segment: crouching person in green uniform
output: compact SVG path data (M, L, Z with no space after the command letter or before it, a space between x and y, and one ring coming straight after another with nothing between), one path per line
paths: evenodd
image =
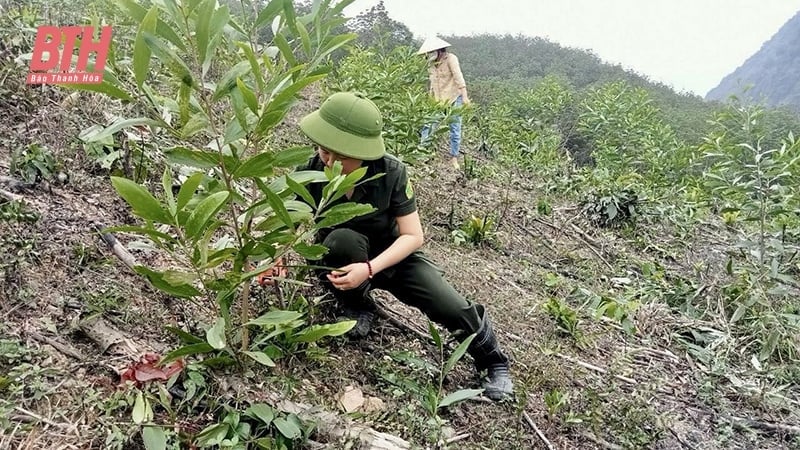
M468 301L443 279L442 272L419 251L424 239L414 194L403 163L385 152L381 132L383 123L380 111L372 101L357 93L335 93L325 100L319 109L304 117L300 123L300 130L316 145L317 153L303 170L322 170L340 161L344 175L362 167L368 168L364 180L381 173L385 175L356 187L341 200L369 204L376 208L374 212L353 219L332 229L322 230L317 240L330 249L321 263L338 270L322 272L321 277L348 316L358 321L351 334L362 338L369 333L376 309L369 290L376 288L387 290L401 301L419 309L428 317L462 339L472 334L477 334L469 349L478 370L488 372L484 383L485 395L498 401L512 394L513 386L509 371L509 360L501 350L484 306ZM311 183L308 187L316 202L322 197L323 183Z

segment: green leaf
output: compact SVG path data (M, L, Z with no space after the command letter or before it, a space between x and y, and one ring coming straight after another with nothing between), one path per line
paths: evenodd
M276 215L289 229L294 230L294 223L291 216L286 208L282 199L278 195L268 189L265 193L267 197L269 203Z
M248 322L247 325L255 325L267 327L270 327L282 325L289 323L303 317L303 313L290 310L274 310L269 312L268 312L261 316Z
M226 347L225 332L225 321L223 317L218 317L214 325L206 331L206 338L208 342L213 348L218 349L222 349Z
M184 208L195 194L197 189L204 178L205 174L198 172L189 177L182 185L177 196L177 208L180 212Z
M769 359L776 349L781 336L781 329L777 328L773 328L768 337L766 342L762 346L759 356L759 360L763 362Z
M429 327L429 333L433 339L435 344L439 350L443 349L443 343L439 332L435 325L434 326L433 322L429 321L428 323Z
M202 295L197 289L190 285L185 285L175 286L165 281L162 273L150 269L143 266L136 266L134 271L146 276L152 285L158 289L166 293L177 297L188 298Z
M166 354L162 359L161 364L166 364L185 356L207 353L214 351L214 347L205 342L200 342L183 346Z
M194 344L205 343L202 339L191 334L179 328L171 326L167 326L166 329L172 333L179 337L182 342L188 344Z
M324 218L315 226L320 229L331 227L344 223L356 217L371 213L376 210L372 205L355 203L345 203L334 206L322 214Z
M236 178L263 177L268 177L273 175L274 161L275 157L273 153L267 152L263 152L248 159L237 168L233 175Z
M245 42L236 42L237 45L244 53L250 66L250 70L253 74L255 78L258 87L258 91L263 91L265 88L265 82L258 59L256 57L254 52L249 43Z
M273 39L274 44L277 46L287 63L291 66L297 66L298 63L294 55L289 43L284 35L280 32L278 32Z
M307 162L312 156L314 154L314 150L308 146L303 146L299 147L295 147L277 152L274 156L274 166L277 167L293 168Z
M151 421L153 417L153 414L150 403L148 399L144 397L143 393L139 391L134 402L134 406L132 412L132 419L134 423L139 424Z
M184 52L187 50L183 43L183 39L174 32L171 26L159 19L156 26L156 33L169 41L174 45ZM133 0L119 0L119 4L127 10L132 19L141 23L144 19L147 13L147 10Z
M225 423L216 423L207 427L198 434L197 437L196 443L202 447L219 446L227 436L230 430L229 424Z
M296 171L281 177L277 178L269 185L269 189L275 192L282 192L289 187L286 178L290 178L294 181L301 184L323 182L327 182L327 179L323 171L303 170L301 171Z
M271 99L265 111L278 111L285 112L291 102L296 99L296 94L309 85L326 77L326 74L319 74L321 75L308 76L295 82L281 91Z
M298 34L301 39L301 41L305 54L310 57L312 49L311 48L311 42L310 37L306 28L300 20L296 20L296 29Z
M182 165L202 169L207 169L219 166L219 158L218 153L199 150L191 150L185 147L175 147L164 150L166 160L172 164Z
M203 0L199 6L196 20L195 35L198 53L200 57L200 63L204 64L207 58L207 53L211 39L210 32L210 22L216 6L216 0Z
M333 324L313 325L304 329L294 336L293 340L297 342L315 342L324 337L331 336L331 337L343 335L354 327L357 322L353 320L349 320Z
M243 353L262 365L269 367L275 367L276 363L263 352L256 352L244 351Z
M208 196L197 205L190 215L185 226L187 238L195 239L204 233L205 229L209 222L229 198L229 191L221 191Z
M146 450L166 450L167 446L167 439L163 427L144 427L142 431L142 439Z
M289 439L298 439L302 434L302 430L293 423L282 417L274 419L273 424L283 436Z
M254 28L258 29L267 24L271 23L274 18L283 10L283 6L284 0L271 0L269 3L258 15L254 25Z
M86 142L95 142L102 141L126 127L141 125L148 125L155 126L159 125L159 122L148 118L133 118L127 119L117 120L102 131L86 139Z
M301 197L305 202L315 208L316 208L316 203L312 196L305 186L296 182L290 177L286 177L285 180L290 190Z
M275 410L267 404L259 403L250 406L245 412L245 414L258 419L262 421L264 425L270 426L275 417Z
M731 317L730 322L731 325L735 323L742 318L747 311L747 305L743 303L741 303L737 308L734 313Z
M343 46L349 42L357 38L358 35L353 33L349 33L336 36L329 40L326 44L323 51L316 56L315 61L321 61L325 57L339 48Z
M276 111L273 111L262 114L261 118L260 118L255 130L258 135L263 135L270 130L282 120L286 113L286 110L280 110Z
M172 177L171 168L165 166L164 172L162 176L162 187L164 191L164 197L167 203L169 210L170 215L174 217L177 212L177 208L176 204L172 190Z
M294 35L298 35L298 31L296 25L297 21L293 3L292 1L283 1L284 16L287 24Z
M442 408L479 396L485 389L464 389L452 393L444 397L439 403L438 408Z
M170 48L151 33L143 31L142 37L153 53L168 67L175 77L187 86L193 86L194 84L190 69L183 59Z
M173 220L166 210L162 208L161 204L142 186L128 179L119 177L111 177L112 185L119 194L132 208L136 215L146 220L150 220L165 224L172 224Z
M324 246L319 244L315 244L311 245L300 242L292 248L302 257L309 260L319 260L328 252L328 248Z
M189 285L196 281L198 277L198 275L194 273L174 270L169 269L161 272L163 280L173 286Z
M256 96L254 92L239 78L236 79L237 86L243 96L244 100L248 107L254 114L258 114L258 101Z
M145 235L155 242L165 241L169 243L175 240L172 236L158 231L148 226L128 226L125 225L121 226L111 227L103 229L104 233L124 232Z
M246 74L250 73L253 69L248 61L240 61L226 72L217 84L212 99L215 101L230 93L237 84L237 79L244 78Z
M463 357L472 341L476 335L472 334L459 344L447 361L443 369L443 375L447 375L453 368L459 360Z
M133 65L135 79L138 87L141 89L143 83L147 77L150 63L151 53L150 49L145 42L143 34L144 32L154 33L158 20L158 8L154 5L149 10L141 22L134 42L133 59L132 63Z
M202 111L192 115L180 129L180 134L181 138L186 139L195 135L200 132L207 130L210 126L209 117Z

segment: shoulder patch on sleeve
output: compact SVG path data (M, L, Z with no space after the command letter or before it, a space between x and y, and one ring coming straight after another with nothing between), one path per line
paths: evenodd
M406 185L405 193L407 198L409 199L413 198L414 194L412 185L410 181L408 181Z

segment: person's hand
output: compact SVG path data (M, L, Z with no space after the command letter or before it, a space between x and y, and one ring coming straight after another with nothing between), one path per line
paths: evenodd
M357 288L369 278L369 269L366 263L361 262L359 263L353 263L333 271L327 275L328 280L332 283L335 288L341 290L349 290Z

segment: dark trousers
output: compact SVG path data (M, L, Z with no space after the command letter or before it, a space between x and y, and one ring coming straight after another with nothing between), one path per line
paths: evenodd
M387 290L403 303L420 309L430 320L443 326L453 333L462 333L466 336L479 331L483 315L483 307L468 301L443 279L442 271L425 257L421 252L414 252L399 263L377 274L357 289L343 291L335 288L321 276L326 286L343 306L359 309L375 309L368 295L369 290L374 288ZM367 237L350 229L342 228L331 231L325 238L322 244L330 249L323 259L323 264L330 267L340 267L353 263L366 261L374 255Z

